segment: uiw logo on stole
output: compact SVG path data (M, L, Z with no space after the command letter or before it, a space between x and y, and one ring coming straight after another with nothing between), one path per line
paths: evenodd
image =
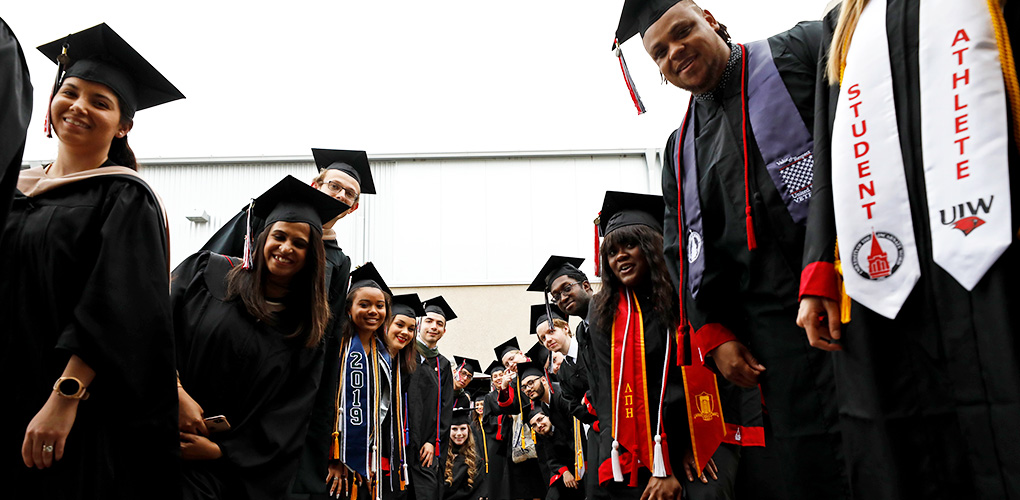
M944 226L948 226L952 229L958 229L966 236L979 227L985 224L985 220L978 216L979 213L986 216L991 210L994 199L994 195L990 195L986 202L985 198L980 198L974 203L970 202L962 203L953 206L949 209L941 209L940 214L941 222Z

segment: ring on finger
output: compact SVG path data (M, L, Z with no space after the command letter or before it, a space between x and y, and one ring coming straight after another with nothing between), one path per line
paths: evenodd
M42 451L46 453L52 453L54 450L54 446L49 444L44 444L42 447Z

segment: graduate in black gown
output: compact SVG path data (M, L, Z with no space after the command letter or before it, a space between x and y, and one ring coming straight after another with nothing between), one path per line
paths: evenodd
M543 479L534 443L534 436L527 422L527 415L535 405L523 392L521 380L517 371L517 365L531 361L520 349L516 337L514 337L494 348L495 356L503 363L505 370L498 379L498 392L495 399L496 404L494 408L503 418L502 422L505 430L507 474L510 499L544 498L548 485Z
M0 371L10 383L5 400L0 451L5 490L10 495L40 498L135 498L143 490L154 498L177 498L179 481L176 395L174 387L174 357L169 298L169 252L165 214L156 195L135 171L137 166L127 140L135 112L183 97L172 84L104 23L39 47L54 63L66 46L47 113L59 143L54 163L21 172L15 197L0 240L0 312L6 325L0 329ZM4 135L5 148L21 142Z
M533 363L521 363L518 367L524 392L533 402L533 408L527 416L527 422L536 435L536 447L540 466L548 489L545 498L549 500L564 498L585 498L585 490L583 482L585 444L581 422L576 420L572 414L569 402L563 395L559 384L550 382L541 366Z
M484 432L487 461L486 496L491 500L510 500L509 480L507 466L509 434L512 429L511 418L500 413L498 404L499 384L505 369L502 363L496 359L486 368L485 373L490 376L489 385L482 399L482 406L481 427Z
M693 359L716 369L737 388L720 380L720 391L737 399L754 398L741 393L740 387L760 394L767 411L768 445L776 463L773 475L762 469L757 495L791 498L846 497L848 493L841 469L830 356L814 352L788 319L796 315L798 273L810 196L815 65L821 39L821 22L803 22L766 40L736 44L720 21L691 1L661 0L645 3L627 2L616 34L620 43L639 33L645 49L668 82L693 94L686 114L676 116L679 127L666 142L661 187L665 199L664 250L674 286L681 290L691 328ZM767 494L760 487L779 484L780 489Z
M0 76L0 115L0 172L0 229L4 226L10 208L20 169L32 105L32 86L29 72L20 43L7 23L0 18Z
M565 357L557 374L561 384L562 392L572 406L571 413L584 410L597 419L595 412L594 394L591 390L593 374L588 368L592 363L591 345L587 318L593 292L587 276L578 267L584 262L583 258L552 255L547 261L527 290L547 292L551 303L567 315L581 318L573 337L566 348ZM592 464L600 463L597 454L599 449L597 423L587 427L587 461ZM587 498L606 498L604 489L598 487L598 473L586 474L584 479ZM539 333L540 339L545 338Z
M209 499L257 498L274 499L283 497L293 476L323 364L322 339L329 319L323 278L324 254L321 239L321 224L346 209L346 205L311 188L289 175L257 199L252 209L265 223L250 254L239 259L201 250L174 269L172 295L181 409L181 454L184 470L184 498ZM217 431L204 423L201 417L223 416L230 427Z
M409 465L413 454L409 453L408 443L409 437L408 383L412 374L418 367L415 339L418 319L426 315L419 296L415 293L393 296L393 315L384 340L391 359L391 375L392 385L390 411L387 418L382 424L390 431L383 436L383 448L389 452L387 463L383 468L384 477L382 494L383 498L398 499L406 497L410 491L409 476Z
M471 406L465 407L456 407L452 410L451 425L449 430L450 442L448 454L443 463L443 471L444 485L443 500L476 500L481 498L480 493L484 485L485 476L484 471L484 460L480 452L480 445L475 438L474 433L471 429L471 415L475 412Z
M955 80L951 72L935 76L952 90L959 84L1016 80L1016 69L1000 51L998 74L980 76L972 65L979 49L995 58L995 32L1009 35L1014 56L1018 48L1020 4L1007 1L1003 11L989 12L985 2L931 3L914 0L848 1L825 17L825 43L820 53L815 128L815 163L813 196L805 248L799 323L806 327L813 345L834 352L840 416L851 488L857 498L1020 498L1020 342L1020 297L1016 284L1020 261L1018 191L1018 100L1008 96L995 107L1007 135L993 151L1007 159L1008 177L990 179L1011 194L1012 202L996 193L992 208L1009 217L1005 248L969 290L935 260L936 240L955 236L963 240L990 236L991 224L975 228L952 224L958 200L946 199L930 207L928 201L929 165L945 158L928 156L924 130L937 110L922 105L924 73L939 59L922 57L922 8L937 8L935 19L961 25L936 32L952 71L972 71L969 81ZM883 297L869 306L843 281L859 267L872 271L872 233L869 226L861 235L836 230L843 209L862 210L857 203L844 207L834 202L836 194L849 188L857 202L858 183L840 185L836 172L836 161L849 161L857 178L855 154L834 146L851 113L837 114L838 105L851 87L862 96L876 95L857 83L881 70L886 74L879 79L887 85L888 105L859 107L870 133L880 125L875 113L891 117L889 125L898 136L899 151L882 164L888 170L901 170L904 176L899 193L907 202L892 214L897 224L912 224L912 230L896 231L886 222L874 224L874 231L897 234L899 248L884 237L877 238L891 265L909 237L917 249L880 283L891 283L913 263L919 275L895 312L877 312L893 301ZM945 108L964 118L949 116L950 130L974 127L979 101L962 91ZM948 144L952 182L957 179L957 154L972 155L992 138L975 127L972 140ZM981 23L965 23L967 17L940 12L945 7L971 7ZM890 187L876 192L875 217L889 211ZM853 249L863 236L860 261L838 257ZM860 49L887 39L888 55ZM879 137L865 135L874 155ZM997 29L988 23L993 13L1004 22ZM990 213L978 215L992 223ZM966 24L966 37L957 31Z
M435 500L441 498L443 485L441 464L445 463L446 450L449 440L449 425L453 401L453 374L449 360L439 352L438 343L445 335L448 323L457 317L453 310L441 295L423 302L426 313L420 324L416 344L418 366L408 382L409 436L409 452L411 487L416 500Z
M599 220L601 233L606 237L600 248L602 288L595 296L589 314L596 380L595 390L601 433L599 458L604 460L588 473L598 473L600 482L613 498L635 498L670 499L679 497L682 485L678 479L689 443L684 383L676 358L679 310L661 252L662 197L607 191Z
M369 262L352 271L350 289L346 301L345 312L347 316L340 333L341 347L338 359L330 362L338 370L337 392L334 397L334 425L330 442L327 483L331 494L350 499L378 499L391 482L385 474L392 456L390 423L392 403L392 361L385 340L392 315L392 293L376 269L373 263Z

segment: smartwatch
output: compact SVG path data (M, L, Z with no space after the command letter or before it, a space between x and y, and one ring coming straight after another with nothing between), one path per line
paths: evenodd
M88 399L89 394L81 380L75 377L59 377L52 388L62 397L70 399L84 400Z

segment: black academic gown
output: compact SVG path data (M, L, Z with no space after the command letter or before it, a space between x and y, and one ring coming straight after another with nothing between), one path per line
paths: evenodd
M328 369L323 372L310 420L305 444L302 448L298 471L291 487L291 498L313 498L328 495L328 489L324 481L327 473L329 445L332 441L332 427L334 419L334 397L336 393L338 370ZM334 239L324 239L326 287L330 306L331 318L324 340L325 360L335 360L339 359L340 339L340 329L346 316L344 308L352 264L350 257L345 254ZM203 245L202 249L225 255L243 256L244 244L247 222L247 206L224 225ZM252 217L253 238L257 238L259 229L263 227L264 221L257 217Z
M583 478L579 480L576 476L574 430L574 416L571 412L571 403L563 395L559 387L555 387L548 403L541 403L553 426L551 435L536 435L536 443L538 455L548 486L546 500L582 499L586 496ZM567 488L562 480L564 472L569 472L577 482L577 488ZM583 436L581 441L582 451L587 456ZM579 431L583 434L583 428Z
M933 262L921 153L917 48L918 36L918 0L891 0L886 11L896 113L921 275L894 321L853 302L850 323L842 326L842 352L834 353L840 417L851 484L855 497L882 499L933 498L1020 498L1020 350L1016 335L1020 328L1020 297L1015 280L1020 274L1020 246L1015 236L1011 245L970 293ZM824 57L819 63L819 85L815 124L815 175L804 264L832 263L836 237L831 186L831 133L839 87L823 80ZM1020 219L1020 181L1017 145L1009 140L1010 185L1012 200L1012 234L1016 235ZM1005 19L1014 21L1009 27L1015 55L1019 38L1015 21L1020 15L1017 2L1009 2ZM828 32L835 26L836 13L825 18ZM827 54L827 42L820 54Z
M0 472L7 495L41 498L136 498L140 491L153 498L178 498L178 416L169 290L168 251L164 220L154 194L140 178L109 174L77 181L28 198L17 192L4 228L0 255L0 314L5 324L0 330L0 376L10 382L6 390L0 437ZM72 353L86 362L97 374L88 389L92 396L79 404L62 459L49 469L26 469L20 454L27 424L44 405Z
M484 488L484 465L482 457L482 452L476 441L476 469L473 476L471 476L464 454L455 455L449 484L445 484L442 499L447 500L478 500ZM472 479L469 485L469 475Z
M525 460L519 463L513 462L513 448L521 444L514 439L513 432L513 422L514 418L520 418L524 423L522 432L531 434L531 430L526 418L535 403L522 393L519 377L514 377L507 389L500 390L496 399L497 403L495 410L503 416L503 427L506 433L506 457L509 497L515 499L544 498L548 488L547 476L543 472L544 465L538 458Z
M445 463L446 451L449 441L449 430L452 417L453 399L452 369L448 359L440 353L437 357L423 360L418 355L419 365L408 381L408 405L410 437L408 445L408 457L412 492L416 500L436 500L442 497L442 464ZM440 445L431 467L422 467L419 453L424 443L437 443L437 428Z
M512 431L511 418L499 413L498 398L498 391L492 391L484 397L484 402L481 428L484 432L485 446L482 451L487 460L488 464L484 486L483 496L491 500L510 500L507 465L507 443L510 439L509 435Z
M5 221L11 205L21 165L31 113L33 93L28 67L21 47L14 33L4 21L0 18L0 228L4 227Z
M190 257L175 269L172 291L178 369L183 387L208 415L225 415L232 429L211 437L223 450L223 457L214 461L184 461L184 498L255 499L278 499L284 496L296 470L300 447L305 438L309 416L321 376L323 361L322 345L309 349L299 340L286 338L294 324L286 310L278 315L278 327L271 326L252 317L240 300L227 300L225 277L232 266L239 265L240 260L202 251Z
M593 390L596 395L596 411L599 417L600 438L599 463L589 463L587 474L598 474L601 486L611 498L640 498L651 476L651 470L640 467L637 487L629 487L630 477L628 470L624 469L624 482L614 482L610 465L613 437L612 432L613 424L612 391L615 386L612 370L611 324L603 326L593 312L588 318L592 344L594 383ZM671 357L666 389L663 400L664 407L662 412L663 430L667 437L668 453L664 458L669 461L675 475L682 474L682 463L684 452L691 446L681 370L676 369L676 350L674 345L667 355ZM663 360L667 353L668 342L666 325L653 311L649 298L638 295L638 301L643 313L645 338L644 342L648 388L648 399L646 403L653 434L659 407L658 398L661 387Z
M681 140L679 128L667 141L662 182L665 203L664 248L667 265L675 286L684 291L685 308L693 328L692 357L696 363L727 338L741 341L767 369L758 379L770 417L772 446L781 474L766 480L783 482L788 498L840 498L847 495L838 453L840 438L834 426L836 418L830 355L809 347L803 331L796 325L799 273L805 227L794 222L766 168L749 124L747 129L748 181L757 249L748 251L744 198L742 74L738 65L716 91L715 99L697 101L692 123L697 161L698 187L702 215L704 272L697 298L692 298L686 276L682 285L679 275L681 253L686 263L688 239L685 234L682 250L678 236L678 195L675 150L676 141ZM812 129L815 69L821 34L820 22L805 22L768 39L774 64L808 131Z

